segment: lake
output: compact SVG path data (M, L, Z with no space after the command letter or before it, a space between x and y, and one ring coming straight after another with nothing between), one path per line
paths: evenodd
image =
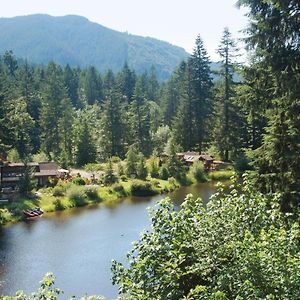
M94 294L102 295L108 299L117 299L117 288L111 284L111 260L115 259L121 262L125 262L126 253L132 248L132 242L139 239L140 232L148 228L150 224L148 216L147 207L152 206L159 200L166 197L166 195L159 195L147 198L128 197L114 207L109 207L98 205L81 208L75 208L71 210L46 214L41 218L0 228L0 294L13 294L18 290L24 290L28 293L39 287L39 282L46 272L53 272L56 277L56 286L65 291L62 299L67 299L73 295L77 297ZM216 189L215 183L209 182L181 188L168 195L178 207L183 200L186 194L191 193L207 202Z

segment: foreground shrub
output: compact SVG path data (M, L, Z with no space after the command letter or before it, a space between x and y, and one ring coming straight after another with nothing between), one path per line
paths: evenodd
M153 189L153 188L150 182L143 181L139 180L134 180L131 185L131 194L135 196L149 196L157 194L157 191Z
M181 210L175 209L170 199L163 200L150 210L152 229L144 233L128 255L128 263L123 264L113 261L112 269L113 273L113 283L119 285L119 293L125 295L130 299L265 299L300 299L300 291L299 287L300 277L300 230L298 221L292 219L280 212L280 195L272 195L264 196L253 187L245 182L243 186L232 187L229 193L225 194L220 188L205 209L201 200L188 195L185 202L181 206Z
M55 287L54 284L55 276L51 273L47 273L44 277L42 281L40 283L40 287L29 295L26 295L24 291L19 291L13 296L2 296L1 299L4 300L47 300L54 300L61 299L60 294L63 294L63 291L60 289ZM101 296L97 296L91 295L93 296L85 296L79 299L82 300L105 300L105 298ZM74 296L70 299L76 300L75 296Z

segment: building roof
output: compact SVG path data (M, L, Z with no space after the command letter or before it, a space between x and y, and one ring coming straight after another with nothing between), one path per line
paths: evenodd
M33 173L34 177L52 176L56 176L57 175L58 167L56 163L54 162L42 162L38 163L34 162L31 162L26 165L32 167L36 167ZM11 163L1 168L6 167L6 169L5 174L9 172L9 168L21 167L25 167L24 163ZM13 176L13 172L10 177L5 176L5 181L14 181L19 180L17 176Z
M183 152L177 153L178 156L183 158L186 162L194 162L199 160L212 161L214 160L212 156L208 154L202 153L200 154L199 152L191 151L186 151L188 152Z
M25 164L20 162L21 163L10 163L6 165L1 166L3 167L7 166L10 167L24 167L25 165ZM35 166L39 166L39 163L35 162L29 162L28 164L27 162L27 166L32 166L30 167Z
M58 171L58 167L56 163L54 162L43 162L39 163L39 172L35 172L34 175L35 177L50 176L56 176Z
M213 161L214 160L212 156L205 154L201 154L199 158L201 158L207 161Z
M56 163L54 162L40 162L39 165L41 171L48 170L53 170L57 171L58 169L58 167Z
M200 156L199 154L195 155L185 154L187 155L183 155L185 156L183 157L186 162L194 162L198 160L199 160Z

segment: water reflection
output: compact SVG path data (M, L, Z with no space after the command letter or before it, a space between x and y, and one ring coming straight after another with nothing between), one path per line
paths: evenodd
M46 272L53 272L57 278L57 286L65 291L63 298L66 299L74 295L78 297L86 294L101 294L110 299L115 299L117 295L117 288L112 286L110 268L112 259L124 262L126 252L132 248L131 242L139 238L140 232L149 228L149 220L146 208L153 205L156 201L165 197L165 195L158 195L150 198L131 197L123 199L120 204L114 207L99 205L48 214L38 220L20 223L4 228L0 228L0 294L11 294L20 289L30 292L37 288L40 280ZM177 207L181 204L186 194L191 193L207 202L216 187L212 184L208 183L182 188L169 195Z

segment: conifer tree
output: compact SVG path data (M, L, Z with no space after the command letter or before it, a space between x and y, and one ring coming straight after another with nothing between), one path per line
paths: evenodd
M76 158L76 162L77 166L83 166L88 163L94 163L96 160L96 148L94 140L91 133L91 130L86 120L83 120L81 126L79 133L77 144Z
M41 126L41 133L42 149L47 155L49 159L54 158L58 158L60 153L60 135L59 128L58 124L62 114L61 105L62 100L67 97L66 91L62 79L62 72L60 68L56 65L54 63L50 63L47 69L47 83L44 89L42 105L41 110L40 120Z
M61 102L61 108L63 112L63 113L58 123L59 131L60 147L60 151L59 160L64 162L60 164L65 167L66 167L70 166L73 162L72 152L73 144L72 128L74 115L73 108L71 102L69 98L64 98Z
M237 51L235 43L231 36L231 34L227 28L225 28L218 51L221 58L221 67L220 76L221 80L216 89L216 97L218 101L217 108L217 120L215 128L215 133L216 145L219 150L222 159L228 162L230 152L234 156L243 146L243 138L245 126L245 121L241 110L234 99L235 93L235 84L233 77L235 64L234 60Z
M102 145L106 154L109 156L115 156L124 157L125 153L126 142L130 134L127 125L125 121L127 117L125 112L124 105L120 102L121 95L114 91L111 91L109 95L106 99L103 105L102 109L103 109L100 122L101 124Z
M283 196L282 208L286 209L292 205L299 205L300 201L300 112L300 78L299 74L300 64L300 42L299 1L293 0L282 1L276 0L262 2L246 0L240 0L239 4L249 8L250 25L247 30L248 34L247 43L250 49L255 50L255 56L258 62L258 67L269 72L268 76L272 81L269 89L268 108L266 112L267 124L262 146L256 152L256 164L260 176L258 181L264 190L271 191L277 190L281 192Z
M146 161L144 156L141 152L138 154L137 161L137 166L136 164L137 170L137 178L142 179L140 180L145 180L148 175L148 170L146 165Z
M192 90L191 69L190 63L183 62L180 66L180 71L182 75L180 84L178 87L180 95L180 104L175 117L173 121L174 139L176 143L180 145L184 150L190 150L194 148L195 144L194 124L193 115L194 111Z
M8 120L13 136L13 145L18 152L19 156L22 161L28 158L31 153L32 149L31 132L34 127L34 121L28 113L27 110L27 104L25 98L20 98L10 103L11 107L8 113Z
M177 143L171 142L170 147L170 151L166 166L168 171L169 175L175 177L175 178L179 178L181 175L183 170L183 166L177 155L178 149L179 149L178 145L175 144Z
M111 158L109 158L106 170L105 169L104 183L107 184L112 184L118 181L118 179L116 175L114 173L113 166Z
M128 150L126 154L126 174L128 177L132 177L137 175L137 160L138 152L135 146L136 145L131 145Z
M136 76L134 71L130 70L127 63L125 63L123 68L119 74L117 79L120 92L123 97L124 95L128 103L130 103L132 99L133 95L133 93L136 81Z
M133 96L133 100L130 106L131 120L133 135L133 141L137 146L140 152L147 156L151 153L150 125L150 111L143 94L142 89L141 82L142 81L138 80L135 87Z
M190 67L191 71L191 76L193 104L193 122L194 130L193 130L195 142L196 143L195 148L200 152L206 147L211 137L211 120L213 111L212 90L211 90L213 85L210 73L210 62L207 53L200 35L198 35L195 44L194 50L192 55L189 60Z
M97 102L101 102L103 98L103 93L102 80L100 76L95 67L91 66L86 70L86 71L83 78L82 79L82 84L86 101L88 105L92 105L96 103Z
M64 82L67 92L68 97L71 101L73 107L78 108L80 108L82 106L80 102L79 101L78 88L79 90L79 79L76 70L71 69L71 67L67 64L64 69L64 75L63 73Z
M176 116L180 101L180 95L178 87L180 83L182 73L182 69L180 67L179 69L175 71L170 79L163 88L162 90L162 94L161 105L163 113L163 117L164 123L170 127L172 124L175 116Z

